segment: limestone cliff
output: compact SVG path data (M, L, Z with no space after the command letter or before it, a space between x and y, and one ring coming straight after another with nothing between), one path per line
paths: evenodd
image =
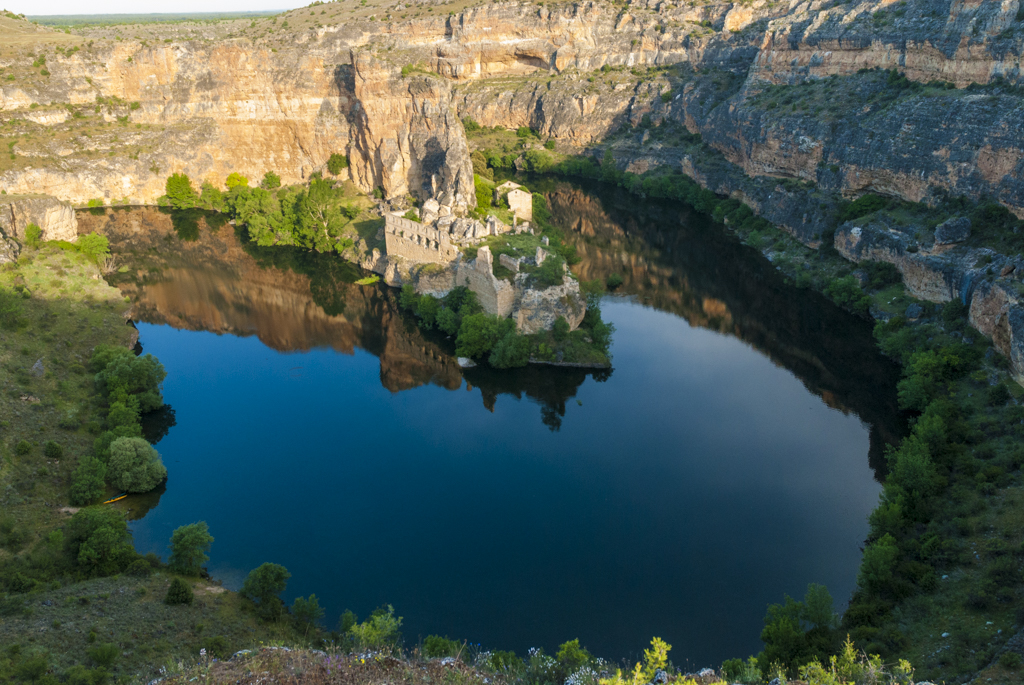
M0 263L15 260L20 252L20 246L26 238L26 229L31 223L41 227L41 240L59 240L74 242L78 236L76 215L72 207L51 197L40 196L34 197L0 196Z

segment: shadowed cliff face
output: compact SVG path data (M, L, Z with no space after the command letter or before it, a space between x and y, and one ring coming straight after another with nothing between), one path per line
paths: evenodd
M634 196L595 184L584 188L556 182L546 192L553 215L583 259L572 269L582 281L607 278L616 273L624 280L615 293L635 297L639 302L684 318L692 325L707 328L742 339L800 378L804 385L833 408L860 416L872 428L871 465L878 472L884 472L884 444L897 442L903 431L895 391L900 369L876 350L870 323L844 312L817 293L790 286L759 253L730 239L720 226L683 206L648 201L638 210ZM530 188L543 187L531 178Z

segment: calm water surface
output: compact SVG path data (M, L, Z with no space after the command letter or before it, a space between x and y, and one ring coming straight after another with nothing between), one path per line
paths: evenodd
M874 351L869 325L840 312L813 294L788 287L764 258L732 241L718 227L675 206L652 204L638 214L630 199L537 180L582 257L583 278L624 275L625 285L602 302L605 317L616 325L611 374L532 368L516 372L457 369L448 340L424 336L397 311L394 290L350 284L359 275L335 260L245 247L228 225L212 231L201 221L198 240L182 241L167 216L147 209L82 219L110 235L119 264L129 267L118 283L134 302L142 346L166 365L164 396L174 415L165 415L158 445L170 475L163 493L129 499L137 548L163 554L174 527L205 519L215 538L208 570L232 588L264 560L284 564L292 573L286 598L317 593L332 627L346 607L362 616L389 602L403 618L406 640L437 633L499 649L546 648L577 637L594 653L615 659L638 653L655 634L672 644L675 663L702 666L757 652L765 606L819 581L842 603L853 589L867 518L880 492L875 472L884 442L899 434L893 400L894 369Z

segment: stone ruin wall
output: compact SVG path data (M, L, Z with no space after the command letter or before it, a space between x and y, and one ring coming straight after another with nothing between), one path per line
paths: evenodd
M446 265L454 261L458 256L459 252L451 242L447 232L390 214L385 214L385 240L387 255L397 256L411 261L433 263Z
M476 259L472 262L460 262L456 275L455 285L465 285L476 294L479 302L486 313L504 318L509 316L512 312L515 301L515 288L512 284L493 275L493 256L489 248L485 246L480 248Z

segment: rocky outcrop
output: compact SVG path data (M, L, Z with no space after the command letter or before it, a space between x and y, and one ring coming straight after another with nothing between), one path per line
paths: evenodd
M352 58L353 70L353 95L360 106L352 112L351 172L353 181L365 189L383 188L385 197L398 197L411 194L422 199L437 198L439 205L451 207L459 215L476 204L472 166L463 128L451 105L451 93L447 80L421 74L403 76L399 67L393 67L367 53L355 53Z
M42 241L60 240L72 242L78 239L78 224L74 208L51 197L39 196L21 197L0 195L0 262L7 262L16 259L26 236L26 229L31 223L40 227Z
M519 331L528 334L552 329L556 320L563 317L568 323L571 330L575 330L582 322L586 311L586 301L580 291L578 282L569 276L562 284L541 289L529 288L517 290L517 295L511 315Z

